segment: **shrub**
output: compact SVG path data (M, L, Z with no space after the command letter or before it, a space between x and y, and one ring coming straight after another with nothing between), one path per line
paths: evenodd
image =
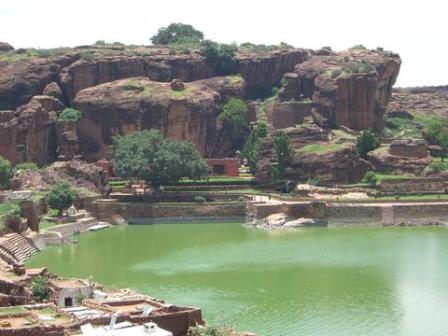
M349 49L356 50L366 50L367 48L362 44L359 44L355 45Z
M59 210L59 215L62 215L63 210L69 208L73 203L75 198L75 194L70 185L67 181L60 181L55 184L50 190L47 196L47 201L51 208Z
M33 279L31 287L33 297L36 301L41 302L46 299L48 298L48 279L42 276L38 276Z
M206 199L202 196L195 196L194 198L194 202L201 204L206 202Z
M85 51L80 53L80 57L81 59L86 61L90 61L94 59L94 54L90 51Z
M238 137L240 136L244 127L247 123L247 118L248 108L246 103L242 99L232 97L223 107L221 112L218 118L223 125L223 129L225 133L231 137L235 136Z
M61 113L59 116L59 120L64 121L78 121L82 119L83 117L83 113L80 111L76 109L72 108L65 108Z
M103 40L99 40L95 42L95 45L100 46L106 45L106 42Z
M448 148L448 118L440 118L438 119L431 119L427 126L425 130L428 135L437 142L437 143L442 149L443 152L442 159L443 162L447 154Z
M8 160L0 156L0 188L4 189L9 187L10 181L12 175L11 162Z
M379 140L373 132L367 129L367 130L362 131L360 135L358 136L356 144L356 148L358 153L361 157L366 158L367 153L379 147L380 142L379 141Z
M367 171L362 180L362 182L367 183L372 187L375 187L377 183L378 179L378 178L375 172L371 171Z
M438 161L440 162L431 162L428 166L428 168L429 172L434 173L440 173L440 172L448 170L448 164L444 163L446 162L442 162Z
M335 78L339 77L342 73L342 71L337 69L335 71L334 69L331 73L331 78L335 79Z
M281 131L274 136L273 146L277 157L277 164L274 169L274 177L277 179L283 179L284 177L286 167L292 159L293 155L293 150L291 147L288 135L285 132Z

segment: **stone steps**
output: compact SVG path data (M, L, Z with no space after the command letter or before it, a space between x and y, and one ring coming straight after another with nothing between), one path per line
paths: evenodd
M33 239L17 233L13 233L4 236L4 239L2 243L3 250L9 251L12 260L21 263L25 262L29 258L36 253L40 251L38 247L34 243ZM28 232L24 235L29 234Z

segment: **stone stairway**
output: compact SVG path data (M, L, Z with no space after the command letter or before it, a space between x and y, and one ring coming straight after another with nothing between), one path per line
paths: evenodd
M387 205L388 206L383 206L381 209L381 224L386 225L393 225L395 221L394 215L394 211L393 206Z
M28 231L21 234L15 233L8 234L0 238L0 258L1 258L8 263L22 263L45 247L45 244L37 238L37 233Z

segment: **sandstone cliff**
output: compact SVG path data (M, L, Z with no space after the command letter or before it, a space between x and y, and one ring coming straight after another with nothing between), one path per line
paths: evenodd
M401 61L398 55L378 50L354 49L338 53L329 52L324 55L318 54L311 56L307 61L297 64L293 73L289 73L284 76L285 83L280 93L280 100L298 100L311 99L314 107L315 120L323 126L334 128L341 125L357 130L368 128L380 130L382 126L382 117L391 97L391 91L399 72Z

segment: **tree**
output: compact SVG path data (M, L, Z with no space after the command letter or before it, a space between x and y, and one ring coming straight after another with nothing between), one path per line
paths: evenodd
M206 40L201 43L201 48L200 53L204 56L207 63L210 68L215 75L221 76L230 74L235 73L237 66L234 56L238 48L235 44L219 44L210 40Z
M171 139L163 139L158 130L146 130L114 138L113 155L113 160L116 173L122 177L135 177L140 178L151 184L154 188L155 192L159 191L161 185L164 184L178 181L181 177L188 177L194 179L198 179L207 174L208 167L201 157L199 153L191 143L186 141L178 141Z
M62 215L63 210L69 208L73 203L75 199L75 194L70 185L67 181L60 181L55 184L50 190L47 196L47 201L51 208L59 210L59 215Z
M358 153L362 158L366 158L368 152L369 152L379 147L380 142L379 141L379 140L373 132L367 129L368 130L363 130L359 136L358 136L356 144L356 148Z
M426 133L434 140L435 140L442 150L442 160L443 162L447 154L448 146L448 118L433 118L428 124L426 128Z
M72 108L65 108L61 113L59 116L59 120L64 121L77 121L82 119L83 117L83 113L80 111L76 109Z
M223 129L226 134L231 137L240 137L244 128L247 124L247 118L248 108L246 103L242 99L232 97L223 107L221 112L218 117L219 121L223 124Z
M243 155L247 160L249 169L253 175L256 171L256 166L260 158L260 153L261 149L262 139L266 137L267 133L267 129L266 124L260 123L253 129L248 138L246 142L245 146L243 150Z
M378 179L378 178L375 172L371 171L367 171L364 176L362 180L364 183L368 183L371 187L375 187L377 183Z
M31 289L33 298L37 301L40 302L48 298L48 279L42 276L37 276L32 280L32 284Z
M158 30L157 34L151 37L152 44L159 44L166 45L176 43L199 43L203 40L204 36L202 32L195 29L192 25L180 23L172 23L167 27L163 27Z
M273 143L277 158L277 165L275 171L275 177L280 180L284 178L286 166L290 163L293 157L293 149L291 148L288 135L283 131L279 131L274 138L274 142Z
M9 187L10 181L12 175L11 162L8 160L0 156L0 188L4 189Z

